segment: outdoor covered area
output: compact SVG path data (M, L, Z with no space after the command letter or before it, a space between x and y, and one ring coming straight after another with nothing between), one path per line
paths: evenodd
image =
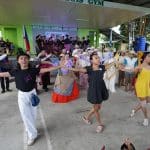
M1 0L0 3L0 24L15 25L22 24L26 25L35 24L45 24L58 25L66 27L89 28L93 28L97 29L113 27L120 24L124 23L139 17L150 13L150 12L149 8L139 7L134 6L132 5L120 4L112 2L104 1L104 6L99 6L92 4L90 5L86 3L78 3L70 2L63 0L45 0L41 2L42 1L31 0L27 0L23 2L18 0L10 1ZM140 0L142 1L140 2L146 2L144 1ZM118 2L120 1L116 1L114 2ZM140 1L138 0L135 2Z
M14 0L10 1L6 0L0 0L0 35L5 40L10 38L17 48L22 47L19 53L15 53L11 57L6 53L4 46L0 54L0 81L3 81L0 94L0 150L120 150L124 142L130 148L132 142L137 150L150 150L150 105L147 103L150 102L150 71L149 66L150 60L150 56L149 52L143 52L127 51L126 44L125 51L118 48L117 51L112 51L111 46L119 41L124 41L128 44L130 37L119 34L112 30L112 27L134 21L135 19L150 15L150 5L148 0L108 0L104 1L92 0ZM98 39L101 33L105 36L106 41L101 43L102 47L98 47ZM136 74L133 73L137 71L142 71L140 78L138 79ZM48 51L48 42L56 48L50 47L54 51ZM90 36L88 36L91 33L94 45L90 45ZM4 68L11 64L11 58L14 64L11 68ZM62 46L56 54L58 42ZM105 43L110 46L105 48ZM138 81L137 90L135 83ZM103 2L101 5L95 2ZM38 53L32 53L39 49ZM142 60L145 66L141 66ZM72 36L77 37L74 41ZM138 69L136 65L141 65ZM141 98L138 94L143 94ZM71 37L68 33L72 33ZM56 35L52 36L53 32ZM3 44L1 39L0 44ZM143 49L145 50L145 44ZM6 89L5 85L6 80Z

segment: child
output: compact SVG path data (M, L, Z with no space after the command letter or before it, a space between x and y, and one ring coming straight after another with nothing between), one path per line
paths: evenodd
M7 77L14 76L15 78L16 87L18 90L18 103L22 119L24 123L25 129L27 131L28 135L28 140L27 144L30 146L34 143L37 138L38 133L37 132L36 125L35 127L36 113L37 107L33 107L31 103L31 96L32 94L36 94L35 86L36 82L36 77L39 73L43 73L55 70L60 68L60 66L48 68L41 69L41 70L38 68L31 68L29 64L29 62L30 56L27 54L23 52L21 52L17 57L18 67L16 70L12 70L9 72L4 72L0 73L0 77Z
M139 98L140 102L140 104L133 110L132 111L131 117L132 116L134 116L134 113L140 109L142 109L143 113L145 118L144 119L143 125L146 126L148 126L149 122L148 117L147 110L146 106L149 101L150 95L150 53L148 54L147 54L144 60L143 64L140 65L134 69L134 72L139 72L138 77L136 81L135 87L137 96Z
M100 59L98 55L95 52L90 55L91 66L90 66L83 68L79 69L71 68L69 70L86 73L88 74L89 81L89 85L87 99L92 105L93 103L93 108L91 110L87 115L82 117L83 121L88 124L91 124L91 120L90 122L92 116L95 115L96 119L98 123L98 125L96 131L98 133L102 132L104 128L104 126L101 120L101 118L99 113L100 107L101 109L102 103L103 101L108 99L108 92L106 88L105 83L103 79L103 76L105 71L105 67L104 65L100 65Z

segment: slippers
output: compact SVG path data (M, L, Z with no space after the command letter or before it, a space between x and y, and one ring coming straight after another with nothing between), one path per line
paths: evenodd
M97 127L96 132L99 133L103 132L104 128L104 125L100 125L98 126Z
M133 109L130 115L131 118L135 116L135 110Z
M82 119L86 124L91 125L92 123L90 120L86 119L85 115L84 117L83 115Z

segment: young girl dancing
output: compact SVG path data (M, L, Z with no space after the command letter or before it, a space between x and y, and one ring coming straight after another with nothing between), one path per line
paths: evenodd
M35 86L36 84L36 77L39 73L43 73L55 70L60 68L60 66L48 68L38 69L40 68L31 68L29 64L29 61L30 57L28 54L21 52L17 57L18 67L16 70L12 70L9 72L4 72L0 73L0 77L7 77L14 76L15 78L16 87L18 90L18 102L19 108L24 125L26 130L28 134L28 139L27 143L30 147L34 143L37 138L38 135L36 126L35 125L36 115L37 107L33 107L31 102L31 98L32 94L36 94Z
M68 69L73 71L87 73L88 75L89 85L87 97L88 103L89 101L92 105L93 103L93 107L88 114L82 117L83 121L88 124L91 124L91 120L90 122L92 116L95 115L96 119L98 123L98 125L96 131L98 133L103 131L104 127L104 126L101 120L100 114L99 112L103 101L108 99L108 92L104 82L103 77L105 71L105 67L104 65L100 65L100 59L98 55L95 52L90 55L91 66L90 66L83 68L78 69L74 68L68 68Z
M131 117L133 117L136 112L141 109L142 109L143 113L145 118L144 119L143 125L146 126L148 126L149 122L147 113L147 109L146 106L149 101L150 103L150 53L148 54L147 54L144 60L143 64L142 64L135 68L134 72L139 73L137 78L135 86L137 97L139 98L140 102L132 111Z

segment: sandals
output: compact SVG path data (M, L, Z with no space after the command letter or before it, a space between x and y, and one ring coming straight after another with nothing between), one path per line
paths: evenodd
M135 110L133 109L130 115L131 118L135 116Z
M90 120L86 119L85 115L84 117L83 115L82 119L86 124L91 125L92 123Z
M104 128L104 125L100 125L98 126L97 127L96 132L99 133L103 132Z
M99 125L98 127L97 125L96 132L99 133L103 132L104 128L104 125ZM91 125L93 123L89 120L84 116L83 115L82 119L86 124Z

